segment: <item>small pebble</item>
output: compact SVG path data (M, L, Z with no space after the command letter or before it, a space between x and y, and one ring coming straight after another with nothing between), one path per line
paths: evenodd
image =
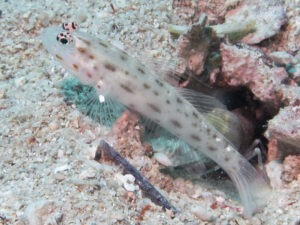
M57 155L58 158L63 158L64 156L64 151L60 150L58 150Z
M86 21L87 20L87 16L86 9L84 10L82 9L78 11L77 16L77 20L76 21L80 24Z
M133 184L128 183L124 183L123 186L125 189L126 190L130 192L133 192L139 189L138 186L137 186Z
M272 60L273 61L278 64L281 65L285 65L292 64L292 65L296 63L297 63L297 59L295 57L288 53L283 51L275 51L277 52L273 52L269 54L269 56Z
M79 178L82 179L91 179L96 177L96 171L93 169L88 169L84 171L79 174Z
M203 221L211 221L215 220L215 219L211 212L208 211L208 210L201 206L197 205L198 206L195 206L191 208L191 212L197 217Z
M219 196L217 198L216 196L216 201L220 203L224 203L225 201L225 199L223 197Z
M55 179L59 181L63 181L65 179L65 175L61 173L58 173L54 175Z
M135 179L133 175L129 174L123 175L117 174L116 176L119 181L121 181L121 183L125 190L132 192L139 190L139 186L135 185L134 183Z
M6 98L6 90L5 89L1 89L0 92L0 99L2 99Z
M20 87L24 85L27 81L25 77L20 77L15 79L15 83L16 87Z
M54 172L55 174L59 172L66 171L64 170L68 170L72 167L70 166L66 164L67 165L63 165L55 168Z
M49 123L49 128L53 131L57 130L59 126L57 122L54 121Z
M165 154L161 152L156 153L154 154L154 158L161 164L165 166L171 166L172 164L172 163L168 156Z
M300 76L300 64L297 64L290 68L288 72L293 75L294 80L295 78L299 78Z
M28 224L37 225L41 225L46 224L43 222L45 222L51 213L53 210L54 212L54 206L53 202L48 201L44 200L40 200L32 203L26 208L24 215L28 222Z
M266 171L268 176L270 180L270 184L272 187L273 188L280 188L282 186L282 182L281 177L283 170L283 165L279 163L276 161L270 161L266 166Z

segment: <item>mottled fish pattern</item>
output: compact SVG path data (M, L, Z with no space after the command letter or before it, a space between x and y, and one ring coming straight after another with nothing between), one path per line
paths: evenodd
M77 26L66 23L61 27L52 27L45 29L41 35L42 42L46 49L66 68L74 73L76 77L85 84L93 85L101 95L108 96L113 99L136 111L155 122L179 138L183 140L196 150L193 154L197 154L197 151L202 153L217 163L230 176L238 190L245 209L244 212L246 216L250 216L264 205L269 192L269 186L259 173L212 124L210 124L204 116L172 86L156 75L154 71L150 69L136 59L105 41L83 32L78 31Z

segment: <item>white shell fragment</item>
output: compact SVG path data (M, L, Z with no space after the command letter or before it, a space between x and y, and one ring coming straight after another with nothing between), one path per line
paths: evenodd
M194 205L191 209L191 212L197 217L203 221L211 221L215 220L215 218L212 213L213 212L208 211L207 209L199 205L195 206Z
M54 174L58 173L59 172L65 171L71 169L71 166L67 164L59 166L54 169Z
M118 179L126 191L128 191L133 192L139 190L139 186L138 186L134 184L135 180L134 176L130 174L123 175L119 174L116 174L117 181Z

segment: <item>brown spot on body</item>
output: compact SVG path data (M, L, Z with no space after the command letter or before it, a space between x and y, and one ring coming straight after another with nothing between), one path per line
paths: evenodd
M120 55L121 60L126 61L128 58L126 54L124 53Z
M92 43L88 40L80 38L82 42L83 41L86 45L90 46L91 44Z
M207 131L206 129L208 135L210 135L211 130L208 128L207 127Z
M147 103L148 108L149 107L154 111L158 113L161 113L161 111L159 107L151 103Z
M90 73L86 73L86 75L90 78L92 78L92 75Z
M72 64L72 65L75 70L79 70L77 69L79 68L77 64Z
M193 116L198 119L199 117L197 113L195 112L193 112Z
M178 103L182 104L183 102L178 96L177 98L177 103Z
M92 56L90 53L89 58L90 59L94 60L93 59L95 58L93 54Z
M86 49L81 47L77 47L77 49L80 53L84 54L86 51Z
M217 151L217 149L216 148L212 146L208 146L208 149L211 151Z
M200 141L201 141L201 139L198 135L193 134L190 136L193 140Z
M174 126L178 128L182 128L182 126L177 120L173 119L172 118L171 122Z
M129 72L127 71L125 71L125 75L129 75Z
M113 65L107 62L107 63L104 64L104 67L109 70L113 72L116 71L116 67Z
M224 160L227 162L231 159L230 158L229 156L225 156Z
M197 123L192 123L192 126L196 128L197 127Z
M150 89L150 85L149 85L146 83L143 84L143 85L145 89Z
M55 57L59 60L63 60L63 59L60 55L56 54Z
M95 64L93 67L94 70L98 70L98 68Z
M133 104L129 104L128 106L130 107L128 108L135 109L135 105Z
M125 90L125 91L129 93L133 93L133 90L129 88L129 87L124 84L120 84L120 87Z
M145 72L142 68L138 67L137 70L143 74L145 74Z
M170 100L167 99L166 102L168 104L170 104Z
M156 91L153 91L154 95L158 96L160 94Z
M161 80L156 79L155 78L155 82L162 87L165 85L160 81Z
M108 46L107 44L101 41L99 41L98 44L105 48L109 47Z

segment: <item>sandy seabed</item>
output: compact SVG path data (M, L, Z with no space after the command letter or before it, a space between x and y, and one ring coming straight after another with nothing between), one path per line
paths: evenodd
M201 183L193 186L190 182L181 180L189 188L194 188L193 195L175 190L161 192L181 211L174 218L143 196L139 190L133 198L122 186L122 171L116 166L100 164L91 159L98 140L109 132L109 128L101 126L82 114L73 106L69 106L65 103L58 87L59 82L69 75L43 48L39 35L44 28L67 21L77 21L82 29L108 40L126 50L137 49L132 54L137 56L139 51L150 58L158 56L165 58L167 62L175 55L176 44L167 31L170 16L172 12L172 1L127 1L123 0L101 1L19 1L7 0L0 3L1 16L0 21L0 139L0 224L139 224L264 224L281 225L299 224L300 218L299 193L300 189L298 181L294 181L274 191L274 196L262 211L249 220L244 219L239 209L241 203L230 197L218 187L202 187ZM215 201L220 205L224 202L231 207L211 207ZM141 218L141 214L146 205L151 206Z

